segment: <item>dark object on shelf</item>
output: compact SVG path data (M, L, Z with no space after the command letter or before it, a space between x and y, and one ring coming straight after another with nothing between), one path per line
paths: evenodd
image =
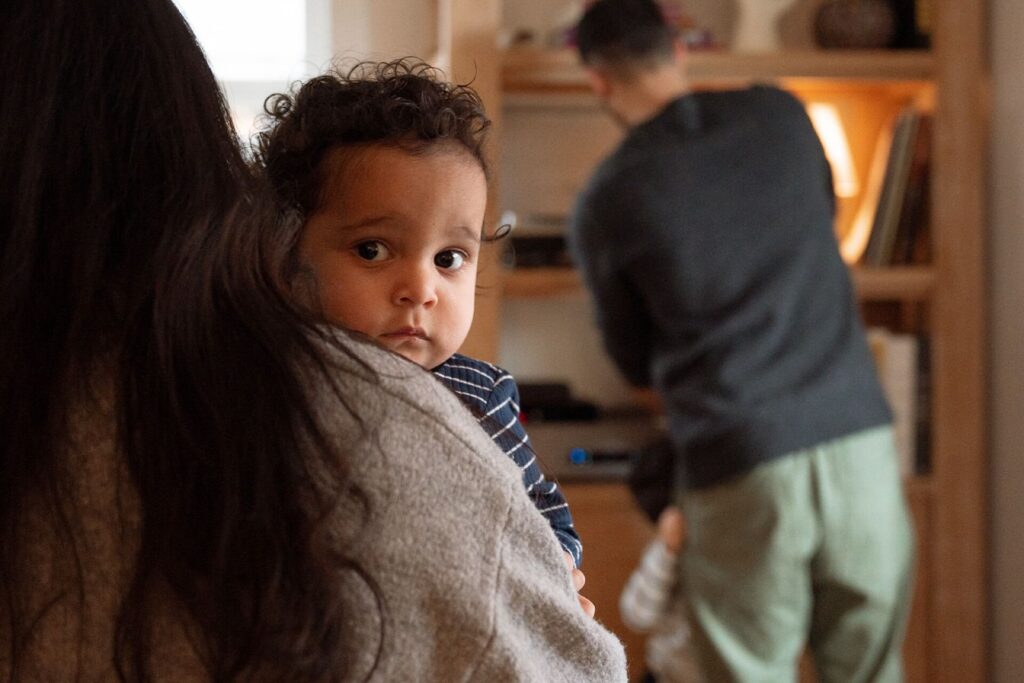
M571 400L571 393L568 385L561 383L524 383L519 383L520 401L522 406L537 404L545 404L561 402Z
M815 37L819 46L826 48L864 49L890 47L896 35L896 17L893 9L888 0L826 0L818 9L815 20Z
M930 28L927 21L927 17L923 16L925 4L924 0L891 0L896 22L895 37L892 46L896 48L913 49L922 49L930 47Z
M510 238L510 265L514 267L539 267L570 266L571 262L565 238L561 236L546 236L514 236Z
M572 397L567 385L559 383L519 383L520 401L520 412L527 422L534 421L589 421L598 419L599 413L597 406L592 403Z
M589 464L610 463L627 463L633 460L637 456L634 452L627 450L589 450L581 447L577 447L570 450L569 455L569 459L572 464L580 466Z
M574 447L569 450L567 460L569 467L562 469L561 481L607 481L622 482L628 476L631 466L631 462L636 458L636 452L630 449L591 449L580 447Z

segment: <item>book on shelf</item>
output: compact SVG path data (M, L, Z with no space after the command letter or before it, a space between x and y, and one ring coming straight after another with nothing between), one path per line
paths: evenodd
M909 169L890 262L898 264L925 263L930 262L930 237L929 233L930 217L930 176L932 141L932 117L927 114L922 114L919 119L911 153Z
M929 47L931 42L931 30L932 0L890 0L890 4L894 12L896 22L896 29L892 47L899 49L917 49Z
M878 267L919 262L927 257L927 250L923 247L927 239L931 145L931 117L909 104L895 116L891 125L881 132L867 186L873 191L865 194L866 209L873 214L868 240L860 259L862 265Z
M893 431L901 473L906 476L922 472L927 467L922 467L928 456L920 451L922 446L927 447L927 441L922 442L921 429L928 429L926 397L927 382L922 382L921 340L918 336L891 332L883 328L873 328L868 331L868 342L873 355L882 388L893 415Z

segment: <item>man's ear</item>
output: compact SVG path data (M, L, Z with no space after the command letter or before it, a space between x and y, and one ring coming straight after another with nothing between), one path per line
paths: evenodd
M603 70L587 67L585 70L587 80L592 90L599 99L607 99L611 92L612 86L609 77Z

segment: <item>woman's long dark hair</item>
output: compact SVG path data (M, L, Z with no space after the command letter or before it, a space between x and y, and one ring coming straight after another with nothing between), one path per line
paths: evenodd
M22 504L31 498L45 500L74 545L61 490L68 409L96 367L110 367L115 381L118 445L141 501L143 526L134 579L123 603L116 638L116 666L123 680L148 678L150 615L146 607L155 590L168 587L201 629L200 653L214 680L256 673L296 680L330 678L337 671L342 623L332 559L314 545L315 518L331 501L316 501L310 514L309 469L316 458L334 458L315 423L299 367L323 367L310 325L283 294L288 247L262 219L261 190L239 151L223 100L195 39L170 0L5 0L0 11L0 72L5 80L0 109L0 496L0 615L10 629L10 676L16 680L21 646L39 615L24 613L20 592L27 576L17 563Z

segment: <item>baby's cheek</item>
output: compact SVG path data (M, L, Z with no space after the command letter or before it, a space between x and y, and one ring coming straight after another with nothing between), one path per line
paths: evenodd
M331 321L359 331L358 319L356 320L352 308L348 305L344 296L344 289L328 279L320 281L319 288L319 297L324 315Z

